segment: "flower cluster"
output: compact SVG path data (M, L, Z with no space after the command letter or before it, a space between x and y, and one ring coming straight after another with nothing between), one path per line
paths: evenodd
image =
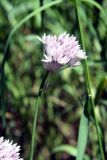
M4 140L4 139L2 136L0 139L0 160L22 160L19 155L20 148L21 147L16 145L18 144L13 144L12 140L11 142L8 140Z
M58 36L53 36L44 34L42 38L42 39L44 46L44 53L43 60L42 58L43 64L45 69L51 72L53 72L59 69L63 66L66 65L74 67L75 66L80 65L80 61L87 58L86 53L82 50L81 49L79 44L75 36L71 36L65 32L66 33L63 33Z

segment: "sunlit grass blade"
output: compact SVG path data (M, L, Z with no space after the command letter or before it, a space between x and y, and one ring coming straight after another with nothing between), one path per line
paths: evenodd
M55 147L52 151L52 153L56 154L54 153L60 153L64 152L71 156L76 157L77 155L77 148L68 144L62 144L62 145ZM89 160L88 154L87 156L85 153L84 158L84 160Z
M77 155L76 160L83 160L84 155L86 148L87 141L88 137L89 127L89 120L88 115L89 117L88 113L89 115L90 104L89 97L86 101L84 108L84 111L81 117L79 128L78 140Z
M52 150L52 153L63 152L65 152L70 155L76 157L77 153L77 148L70 145L64 144L61 145L56 147Z
M88 137L89 125L89 121L87 117L86 118L85 114L83 114L80 121L79 135L78 139L78 143L77 156L76 160L83 160L84 154L86 147Z

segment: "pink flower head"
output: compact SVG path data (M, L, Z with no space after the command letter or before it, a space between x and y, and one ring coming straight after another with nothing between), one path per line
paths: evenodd
M75 37L73 35L71 36L65 32L66 33L63 33L58 36L53 36L44 34L42 38L42 39L44 46L44 55L43 60L42 58L43 64L45 69L51 72L53 72L59 69L63 66L66 65L74 67L75 66L80 65L80 61L87 58L86 53L82 50L81 49L79 44Z
M22 160L19 155L20 148L21 147L16 145L18 144L13 144L12 140L11 142L8 140L4 140L4 139L2 136L0 139L0 160Z

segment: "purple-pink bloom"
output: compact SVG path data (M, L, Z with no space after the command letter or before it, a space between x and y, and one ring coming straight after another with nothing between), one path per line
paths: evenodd
M80 65L80 61L87 58L86 53L81 49L79 44L75 36L71 36L65 32L57 36L53 36L44 34L42 38L42 39L44 46L44 51L43 60L42 58L43 64L45 69L51 72L53 72L59 69L63 66L65 65L72 66L72 67Z
M0 160L24 160L20 158L20 153L19 155L20 148L21 147L16 145L18 144L13 144L13 141L6 140L5 141L3 137L0 137Z

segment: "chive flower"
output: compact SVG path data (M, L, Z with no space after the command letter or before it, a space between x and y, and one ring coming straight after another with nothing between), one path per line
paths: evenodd
M44 34L42 37L42 41L44 46L44 52L42 61L45 69L51 72L57 71L58 70L65 65L69 66L67 67L72 67L77 66L81 64L80 61L87 58L85 51L82 50L80 46L78 41L77 41L75 36L71 36L65 32L58 36L54 35L54 36Z
M0 137L0 160L24 160L20 158L19 152L20 150L20 146L16 145L18 144L13 144L13 141L6 140L5 141L3 137Z

